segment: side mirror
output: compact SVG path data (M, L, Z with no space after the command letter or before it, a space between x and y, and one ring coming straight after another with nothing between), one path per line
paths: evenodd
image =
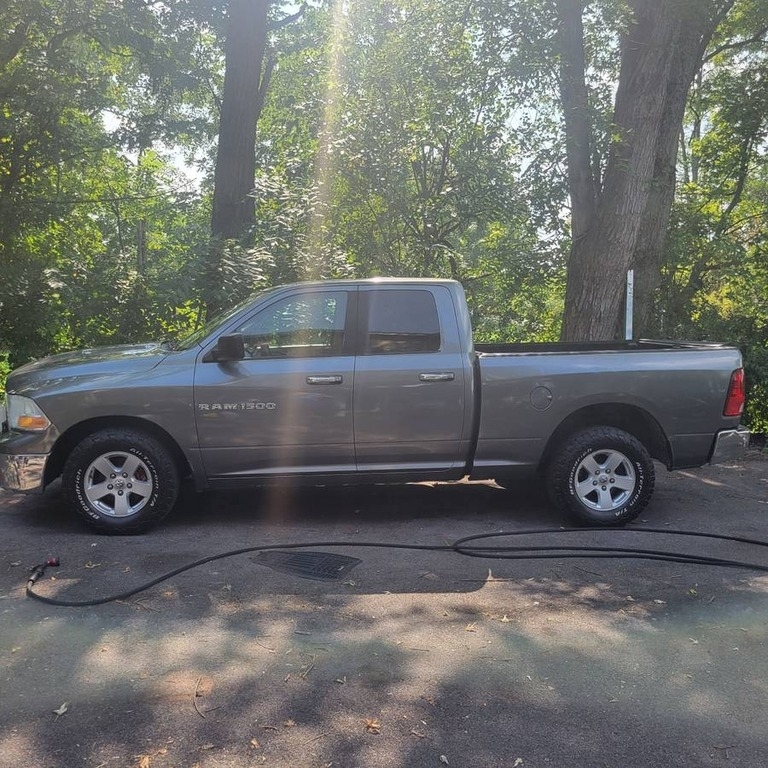
M214 348L209 351L204 357L203 362L226 362L243 360L245 357L244 339L242 334L233 334L219 337Z

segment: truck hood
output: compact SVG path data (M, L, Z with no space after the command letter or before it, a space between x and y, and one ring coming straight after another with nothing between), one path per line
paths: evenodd
M73 383L73 379L86 379L90 381L108 376L140 373L154 369L168 354L168 350L155 343L136 345L124 345L80 350L58 354L28 363L13 371L9 376L6 383L6 391L33 396L39 390L64 383Z

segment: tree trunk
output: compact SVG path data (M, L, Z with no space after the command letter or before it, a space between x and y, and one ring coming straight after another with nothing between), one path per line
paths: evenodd
M678 38L675 43L676 54L666 87L664 111L659 133L651 191L631 265L635 270L635 329L638 336L646 335L651 329L655 294L660 284L665 241L675 192L677 156L681 129L685 113L687 98L702 61L708 43L721 19L720 14L708 14L700 9L683 20Z
M254 221L254 201L249 195L253 189L255 176L255 136L256 126L263 104L268 78L262 76L267 39L267 16L271 0L230 0L229 19L225 51L225 76L220 121L217 158L215 167L212 221L212 235L216 238L227 239L240 237Z
M645 322L652 293L658 283L658 272L674 189L677 145L688 89L712 33L732 4L733 0L670 3L666 0L629 0L632 22L622 41L621 66L614 113L614 138L605 173L603 190L594 204L594 213L576 211L580 198L572 198L575 222L588 221L583 237L575 236L584 224L575 225L573 242L569 258L564 319L561 335L562 340L592 340L617 338L621 330L627 269L634 265L638 273L641 322ZM563 9L574 5L577 0L557 0L563 21ZM575 128L569 121L568 104L564 99L567 132Z
M700 61L699 47L700 35L692 36L689 27L684 27L677 48L678 52L667 88L664 112L658 139L651 190L631 265L635 272L635 312L634 325L637 337L646 334L653 314L654 296L660 282L660 273L667 230L675 193L678 140L684 116L688 91Z
M653 175L657 140L665 102L663 85L668 79L673 56L673 44L678 32L679 20L673 13L665 0L635 0L631 3L634 19L622 43L622 60L614 114L614 132L617 136L612 145L606 170L604 187L586 234L573 242L568 265L565 313L561 337L564 341L610 339L618 336L620 311L624 298L625 274L631 262L650 192Z
M566 129L566 145L569 191L571 202L571 231L573 242L584 237L593 218L598 189L595 184L591 164L592 129L589 111L588 90L586 85L585 68L584 34L582 17L584 0L557 0L559 34L561 45L560 72L560 92Z

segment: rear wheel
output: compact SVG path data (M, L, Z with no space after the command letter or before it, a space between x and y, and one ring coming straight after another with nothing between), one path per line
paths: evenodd
M653 492L655 481L653 461L643 444L627 432L611 427L594 427L575 434L555 453L550 461L547 474L549 495L555 506L581 521L590 525L620 526L636 518L648 503Z
M69 501L90 526L104 533L119 534L133 534L143 532L166 516L174 506L179 489L179 473L172 456L162 443L142 432L128 429L114 429L97 432L81 441L72 452L65 465L62 478L62 485Z

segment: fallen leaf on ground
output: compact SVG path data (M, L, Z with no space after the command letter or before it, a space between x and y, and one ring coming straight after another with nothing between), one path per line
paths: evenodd
M298 676L303 679L306 679L307 675L315 668L314 660L307 665L303 666Z
M150 768L150 755L141 755L137 764L137 768Z
M476 632L476 623L470 623L465 627L465 631L470 632Z
M288 719L283 722L283 727L287 728L291 728L295 726L296 725L295 721L291 719Z
M64 702L59 708L52 712L57 716L56 719L62 716L68 712L68 702Z
M516 767L520 766L524 764L523 758L517 757L514 762L513 764L513 768L518 768Z
M253 748L258 749L260 748L260 744L256 738L252 738L250 742L250 744Z
M376 734L380 734L380 722L376 719L368 718L363 721L365 728L366 732Z
M450 765L449 764L448 758L444 755L440 755L440 762L446 765Z
M506 614L499 620L503 623L510 623L511 621Z

